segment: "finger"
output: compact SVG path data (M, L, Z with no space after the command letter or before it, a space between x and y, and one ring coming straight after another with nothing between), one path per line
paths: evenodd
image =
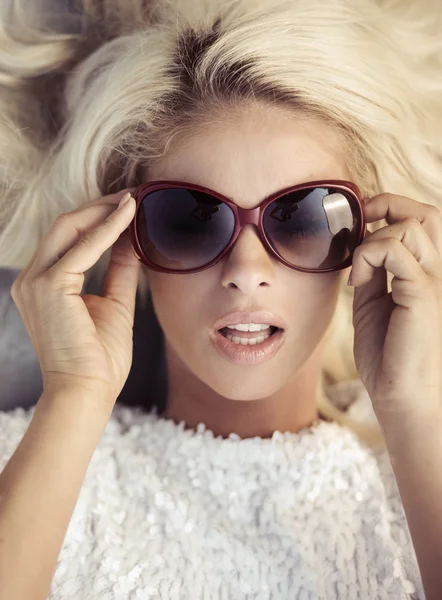
M80 237L89 229L95 227L107 217L108 217L118 204L126 192L137 188L127 188L116 193L87 202L73 211L58 216L41 240L39 245L32 256L27 265L20 273L17 279L19 284L27 275L35 277L44 270L48 269L60 259L69 249L73 247ZM75 228L73 221L68 219L68 215L80 214L85 208L96 207L94 211L89 211L90 215L87 228L82 224ZM59 226L63 223L63 227Z
M132 243L127 228L119 237L112 248L111 255L103 287L102 296L117 302L127 309L132 323L134 319L136 298L136 293L138 285L140 267L141 263L135 256L132 251Z
M15 280L16 286L20 285L22 281L28 273L33 265L39 251L39 247L37 247L28 263L20 272Z
M70 213L65 213L58 216L42 239L33 261L28 270L29 277L34 278L54 265L72 248L73 248L88 231L92 231L108 218L115 211L115 205L99 203L101 204L91 205L74 211Z
M368 244L372 242L393 238L399 240L409 251L417 261L425 273L430 276L442 280L442 260L430 238L420 222L415 218L407 218L397 223L380 229L368 235L360 245Z
M90 230L57 262L48 270L53 274L57 273L57 278L62 279L69 275L75 276L68 281L72 284L72 294L80 294L84 278L84 272L94 266L107 249L113 245L118 239L122 232L128 227L134 216L136 203L134 199L129 195L128 197L129 201L126 205L113 211L108 217L95 228Z
M420 202L407 197L387 193L383 193L364 201L364 216L367 223L373 222L384 218L388 224L392 224L410 217L418 219L434 245L439 255L442 257L442 212L438 207Z
M381 293L386 293L386 271L391 272L396 281L400 283L401 299L394 295L393 287L400 288L392 279L392 286L393 299L396 303L409 308L416 297L424 298L428 291L427 277L416 259L404 245L397 238L386 238L358 246L354 251L352 271L352 284L355 288L355 303L357 307L379 297ZM383 276L375 274L376 270L384 271Z
M118 205L123 196L128 192L132 193L137 187L132 187L130 188L126 188L115 193L103 196L85 203L70 213L81 211L82 209L87 207L92 206L107 204L114 206Z

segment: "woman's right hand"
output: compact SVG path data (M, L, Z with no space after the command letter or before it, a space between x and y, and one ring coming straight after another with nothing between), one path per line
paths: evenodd
M133 348L133 327L136 295L140 264L132 252L128 227L135 214L135 200L130 195L128 204L115 210L128 189L88 203L73 211L58 216L44 237L27 267L22 271L12 285L11 294L27 329L39 360L45 396L73 389L85 390L112 408L128 376L132 362ZM107 249L112 246L111 256L101 296L81 293L84 281L84 272L93 266Z

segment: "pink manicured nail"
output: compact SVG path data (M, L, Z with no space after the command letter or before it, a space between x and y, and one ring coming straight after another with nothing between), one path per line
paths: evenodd
M120 209L127 205L127 204L129 201L131 196L130 192L127 192L122 198L118 206L118 209Z

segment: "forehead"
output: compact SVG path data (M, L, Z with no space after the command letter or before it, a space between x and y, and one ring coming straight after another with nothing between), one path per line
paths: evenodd
M199 127L176 136L166 155L144 172L144 181L163 180L177 180L201 185L217 191L245 208L253 208L266 197L280 189L301 183L322 179L350 179L343 145L335 130L321 121L296 115L293 111L274 106L270 108L253 105L246 109L225 111L223 115L206 121Z

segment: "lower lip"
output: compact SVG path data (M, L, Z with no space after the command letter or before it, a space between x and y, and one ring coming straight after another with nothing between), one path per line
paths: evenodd
M242 345L231 342L218 331L215 331L211 339L217 350L226 358L233 363L244 365L260 364L276 355L276 354L284 342L284 330L280 329L258 345Z

